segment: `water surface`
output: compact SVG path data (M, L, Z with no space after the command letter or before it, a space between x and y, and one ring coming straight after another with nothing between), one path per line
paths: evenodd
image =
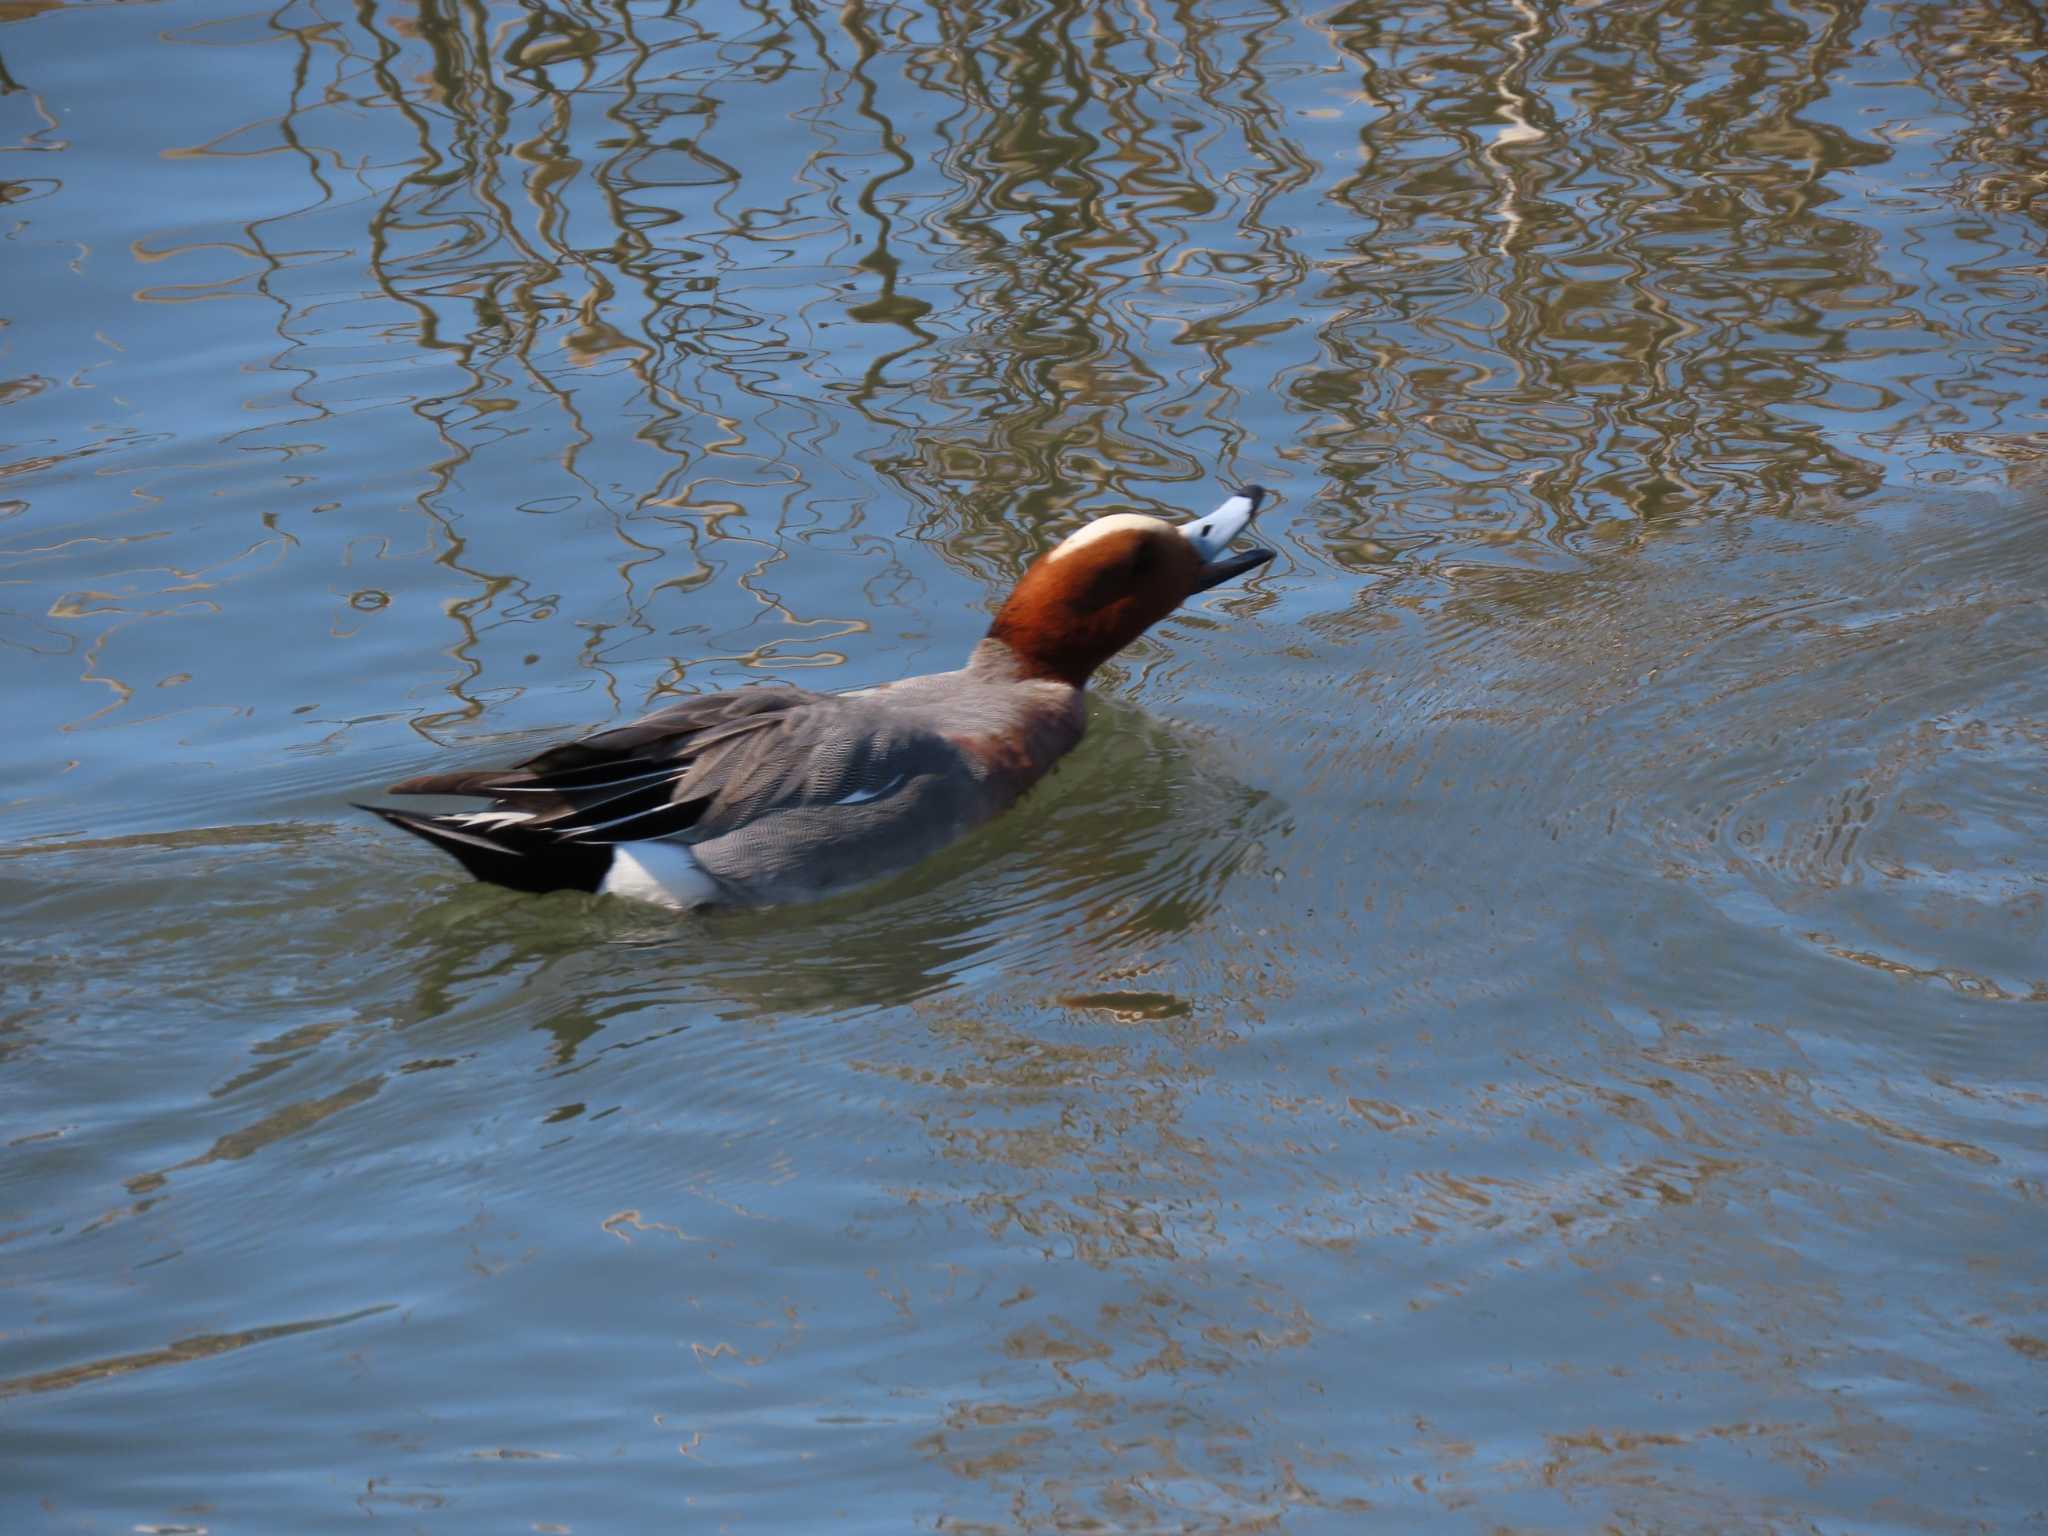
M0 2L0 662L9 709L0 818L0 1521L8 1531L609 1530L1987 1532L2046 1520L2048 1003L2048 390L2048 24L2025 2L1256 5L284 4ZM817 907L680 922L631 904L488 890L347 807L397 777L506 757L677 694L771 680L843 688L956 664L1031 555L1103 511L1205 511L1235 481L1274 486L1273 566L1203 599L1105 670L1084 747L1005 821L910 875Z

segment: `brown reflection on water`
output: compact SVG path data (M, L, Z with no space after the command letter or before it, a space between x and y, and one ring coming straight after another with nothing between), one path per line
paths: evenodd
M1259 35L1187 14L1171 42L1142 8L1053 4L993 16L964 5L941 12L950 57L919 81L958 100L943 165L955 188L919 221L966 277L955 293L965 312L946 320L958 333L936 348L915 388L924 407L946 407L950 417L906 444L914 457L884 457L877 465L925 500L939 501L950 542L986 581L1006 581L1035 549L1047 523L1118 506L1157 506L1157 482L1210 482L1239 472L1231 354L1298 322L1253 316L1296 282L1301 266L1261 218L1274 192L1303 183L1309 168L1281 143L1258 81ZM1147 362L1164 332L1187 356L1173 375ZM1214 225L1234 213L1238 234L1223 246L1212 244Z
M484 633L549 605L534 580L478 548L452 488L514 434L547 442L555 463L528 503L605 506L620 544L628 633L653 633L636 572L711 528L730 491L785 494L784 515L867 490L834 484L828 460L840 401L893 435L868 461L918 511L911 524L992 587L1007 582L1044 540L1043 525L1111 505L1159 505L1155 481L1210 483L1237 470L1232 356L1295 326L1293 318L1260 317L1306 270L1263 210L1314 174L1258 87L1259 34L1196 22L1173 44L1142 7L1112 15L1052 4L1000 19L963 6L882 27L862 5L784 31L766 10L753 37L718 37L684 16L538 14L508 39L477 5L423 4L408 18L362 9L355 24L275 22L300 52L302 85L274 130L314 183L312 208L246 224L235 242L259 268L206 285L151 289L163 301L249 288L280 305L278 369L309 414L240 434L244 447L293 449L295 436L324 434L376 377L400 393L439 447L413 494L442 563L478 590L444 609L457 626L455 707L417 722L438 731L482 713ZM369 100L403 125L367 178L365 293L351 299L300 275L358 253L286 251L296 224L364 200L326 168L361 153L321 136L362 131L341 103ZM786 163L796 190L786 196L754 143L747 173L708 146L744 130L727 98L739 86L792 106L822 142ZM665 687L722 660L783 667L838 658L776 648L673 656ZM920 169L892 115L924 97L944 113L942 152ZM1237 206L1251 249L1213 249L1193 236ZM1144 360L1163 327L1190 358L1178 376L1150 375ZM625 496L610 425L632 421L639 487ZM909 296L898 283L910 243L935 297ZM178 153L197 159L247 154L241 132ZM578 467L602 431L610 464L604 487ZM798 279L845 295L837 316L804 298ZM617 623L594 628L585 663L600 671ZM852 328L862 369L836 365L837 333ZM167 240L150 259L194 258L208 247ZM1097 106L1110 116L1107 135L1078 125ZM784 612L797 628L851 628ZM943 331L924 323L947 298Z
M172 1174L222 1161L239 1161L281 1141L303 1135L326 1120L375 1098L386 1082L381 1076L357 1081L333 1093L288 1104L239 1129L219 1137L208 1151L158 1172L135 1176L125 1184L131 1194L151 1193L161 1188Z
M1224 19L1124 5L750 11L740 34L686 14L569 6L505 19L473 0L426 0L335 20L287 8L260 25L297 53L289 104L277 115L170 153L200 162L283 155L304 164L307 205L201 239L143 240L137 253L185 274L142 293L169 302L249 293L276 307L281 350L269 361L300 413L228 437L234 447L303 458L376 400L399 400L424 430L407 489L438 561L470 594L447 602L450 703L415 722L435 734L474 721L525 680L492 655L524 626L575 625L577 662L623 708L644 694L610 659L674 636L656 686L687 689L728 667L834 666L863 621L849 600L789 591L769 573L822 507L898 503L900 525L995 593L1058 525L1105 506L1182 504L1219 476L1265 478L1290 458L1323 480L1315 512L1339 560L1388 517L1457 542L1627 540L1662 519L1862 496L1900 459L1952 474L2036 419L2044 351L2030 258L2001 228L1957 226L1956 199L2034 222L2039 15L2029 5L1575 8L1458 3L1339 9L1303 44L1282 7ZM621 597L603 613L563 613L560 585L460 491L515 453L526 515L595 514L609 528ZM767 635L695 630L677 601L729 574L774 617ZM1930 159L1902 120L1932 93L1970 125ZM1942 279L1921 249L1934 232L1983 247ZM174 33L191 46L243 46L255 21ZM1274 364L1291 430L1255 432ZM1876 25L1890 25L1911 83L1873 62ZM1330 106L1283 104L1281 85L1319 74ZM124 710L142 685L95 671Z
M1704 510L1784 511L1817 494L1848 497L1873 489L1883 471L1842 439L1842 413L1896 417L1907 402L1847 366L1863 335L1892 332L1885 350L1928 351L1952 339L1908 303L1917 288L1892 276L1877 232L1828 214L1830 175L1884 162L1887 147L1818 119L1841 76L1861 6L1822 6L1799 18L1763 5L1713 8L1676 27L1668 10L1529 11L1530 27L1509 35L1489 6L1416 7L1363 14L1337 38L1360 67L1360 97L1378 113L1359 135L1365 166L1336 192L1364 225L1324 296L1345 310L1324 326L1330 361L1295 384L1299 399L1333 419L1314 434L1331 480L1427 495L1468 539L1481 530L1618 537L1663 518ZM1394 431L1402 445L1383 471Z
M196 1362L271 1341L345 1325L395 1310L390 1304L365 1308L345 1315L216 1334L198 1335L177 1340L160 1349L118 1356L28 1376L0 1380L0 1400L20 1395L64 1390L138 1372Z

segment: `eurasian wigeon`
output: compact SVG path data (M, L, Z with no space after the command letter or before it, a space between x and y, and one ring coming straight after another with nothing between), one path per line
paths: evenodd
M362 806L453 855L477 878L530 892L570 889L636 898L678 908L772 904L813 898L912 865L1009 808L1083 737L1083 690L1095 669L1191 596L1267 563L1272 550L1226 548L1251 523L1267 493L1250 485L1208 515L1180 525L1136 513L1105 516L1085 525L1031 565L961 669L833 695L780 686L747 687L686 699L629 724L553 747L509 769L428 774L391 785L390 794L488 797L489 809L435 816Z

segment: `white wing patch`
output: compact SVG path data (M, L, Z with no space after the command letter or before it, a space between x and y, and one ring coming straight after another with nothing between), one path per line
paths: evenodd
M832 803L842 806L856 805L877 800L897 789L904 781L905 775L899 773L896 777L880 788L871 790L856 790Z
M488 828L523 823L533 819L530 813L507 811L486 811L469 813L454 813L441 818L446 821L455 822L472 827Z

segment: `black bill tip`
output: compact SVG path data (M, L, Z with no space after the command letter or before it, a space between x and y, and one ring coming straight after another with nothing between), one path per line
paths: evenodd
M1201 570L1195 591L1204 591L1264 565L1274 559L1276 551L1257 547L1231 553L1205 565Z

